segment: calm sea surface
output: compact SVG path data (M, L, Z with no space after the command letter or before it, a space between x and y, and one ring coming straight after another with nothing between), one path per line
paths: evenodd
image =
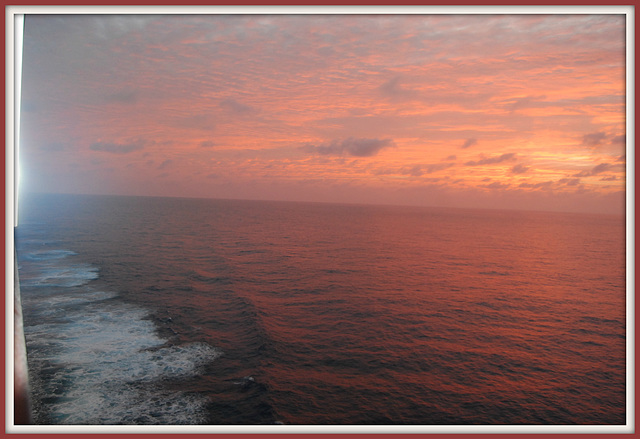
M623 216L245 201L49 195L28 197L23 201L16 239L35 416L39 424L536 424L625 424L625 233Z

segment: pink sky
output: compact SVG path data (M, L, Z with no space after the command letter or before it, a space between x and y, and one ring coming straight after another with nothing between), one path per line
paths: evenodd
M21 168L24 191L291 200L582 211L621 213L624 208L625 172L625 21L624 15L135 15L91 16L29 15L25 20Z

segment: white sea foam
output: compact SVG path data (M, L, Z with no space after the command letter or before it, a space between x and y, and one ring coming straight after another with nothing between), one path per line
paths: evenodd
M27 314L25 333L29 354L30 367L35 371L48 370L47 378L37 377L34 381L34 399L38 401L47 400L46 409L35 415L37 421L67 424L189 424L206 422L204 407L207 402L206 397L163 389L162 383L167 380L178 379L196 375L200 368L220 355L219 351L204 343L195 343L179 346L165 346L165 341L157 336L154 324L148 318L144 309L113 300L117 295L111 292L93 291L88 286L80 288L55 288L48 290L41 287L78 287L97 277L97 268L87 264L68 264L64 259L74 253L62 250L47 252L49 258L31 259L25 286L24 303Z
M48 249L23 252L19 253L20 265L20 281L22 286L27 287L37 286L46 287L71 287L80 286L99 278L99 269L91 264L70 262L67 258L76 254L75 252L63 249Z
M69 256L78 254L70 250L56 249L51 250L41 250L35 251L28 253L24 256L25 259L37 261L41 260L45 260L60 259L65 258Z
M77 265L59 266L45 266L40 269L40 275L21 283L25 286L42 286L49 287L53 286L62 287L71 287L83 285L99 277L98 269L88 264L75 264Z
M175 392L162 391L161 381L194 376L200 367L213 360L221 353L205 343L196 343L180 346L164 346L164 341L156 335L154 325L145 316L144 310L119 303L104 307L88 306L66 315L66 323L58 321L27 328L26 334L33 352L32 361L42 364L52 365L58 369L48 383L38 389L41 398L56 396L64 387L63 398L55 399L48 407L55 422L67 424L147 423L175 424L204 422L203 408L207 398Z
M142 425L161 424L181 425L190 424L201 424L206 422L205 410L206 400L195 395L189 395L177 392L141 389L136 389L128 385L121 386L117 389L105 385L100 388L84 389L77 387L71 390L68 394L69 400L60 402L56 407L56 413L59 423L75 425L87 424L95 425L132 424Z

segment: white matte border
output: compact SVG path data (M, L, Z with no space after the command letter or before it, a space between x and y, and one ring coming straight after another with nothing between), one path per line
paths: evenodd
M605 6L601 5L569 6L350 6L79 6L48 6L5 6L6 30L6 147L6 204L5 220L6 234L6 297L5 336L7 349L5 365L6 391L5 397L6 433L59 434L240 434L458 434L627 434L635 432L635 353L634 276L635 184L634 154L635 62L635 27L633 6ZM627 286L627 424L619 426L595 425L508 425L485 426L429 425L407 426L403 425L327 426L303 425L259 425L133 426L17 426L13 424L13 304L14 249L13 225L18 216L14 205L15 176L13 147L16 123L14 112L18 90L14 89L14 70L19 62L15 49L18 42L16 32L22 22L18 17L24 14L515 14L626 14L626 101L627 131L626 155Z
M588 5L580 6L563 5L553 6L484 6L480 5L446 6L413 5L395 6L339 5L335 6L307 5L292 6L286 5L266 5L246 6L238 5L182 6L155 6L151 5L143 6L55 6L44 5L40 6L6 6L6 14L15 14L626 14L633 19L633 6L623 6Z

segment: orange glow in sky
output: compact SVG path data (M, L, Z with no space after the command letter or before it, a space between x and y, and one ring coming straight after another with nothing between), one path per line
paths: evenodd
M625 184L625 15L373 15L27 15L25 22L21 161L25 191L430 205L437 206L507 208L623 213Z

